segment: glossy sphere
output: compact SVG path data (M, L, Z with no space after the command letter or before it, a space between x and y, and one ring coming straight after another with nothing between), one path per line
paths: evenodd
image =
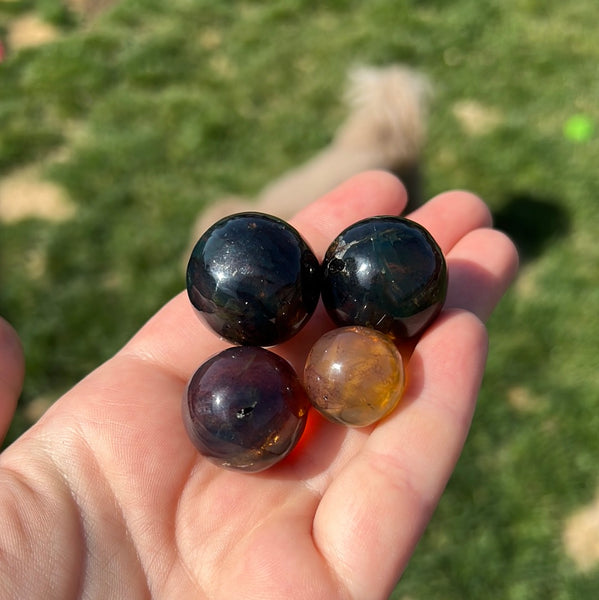
M205 232L194 247L187 267L187 291L192 304L215 332L236 344L262 346L275 345L291 337L301 329L313 312L318 302L320 290L320 268L316 257L296 230L280 219L258 213L242 213L221 219Z
M388 216L365 219L351 226L341 233L328 248L323 264L322 299L328 312L337 325L359 325L373 328L397 338L410 338L422 332L439 313L445 300L447 289L447 267L441 250L429 233L421 226L405 218Z
M318 340L311 350L306 362L304 374L304 385L314 407L330 420L351 426L364 426L372 424L389 414L398 403L403 393L405 382L403 361L400 353L389 337L375 330L362 327L345 327L328 332Z
M219 353L200 366L188 383L183 403L183 418L189 436L199 452L221 467L255 472L263 470L282 460L297 443L304 429L310 404L306 394L292 367L282 358L267 350L257 347L234 347Z

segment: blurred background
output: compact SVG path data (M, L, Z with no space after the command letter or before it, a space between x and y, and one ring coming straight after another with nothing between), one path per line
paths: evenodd
M467 188L481 195L491 205L497 226L509 233L521 248L521 275L490 321L491 348L488 367L470 437L448 489L393 598L402 600L483 598L516 599L596 598L599 587L599 246L597 242L599 173L599 43L595 0L480 0L360 1L250 0L228 3L205 0L122 0L118 1L0 0L0 311L20 332L27 356L27 381L7 444L33 423L58 396L117 350L154 311L184 286L182 264L194 218L204 207L229 194L253 196L269 181L312 156L329 142L347 114L341 96L349 67L405 63L425 73L434 86L428 137L424 150L422 190L426 198L449 188Z

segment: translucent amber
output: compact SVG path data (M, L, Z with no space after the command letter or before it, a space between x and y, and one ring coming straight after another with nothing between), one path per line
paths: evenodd
M211 358L198 369L189 382L183 400L183 418L189 437L200 453L219 466L253 472L264 470L282 460L295 446L304 430L310 405L308 398L293 368L281 357L263 348L247 346L227 349Z
M306 362L304 374L304 387L314 407L329 420L356 427L371 425L389 414L399 402L405 386L405 375L402 357L392 340L386 335L370 328L355 326L336 329L322 336L312 348Z

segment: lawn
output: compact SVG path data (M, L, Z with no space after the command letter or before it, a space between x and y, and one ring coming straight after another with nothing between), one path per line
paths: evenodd
M51 190L47 206L16 216L0 203L0 312L20 331L27 355L27 380L9 441L20 434L45 405L117 350L152 313L183 286L182 257L188 244L189 224L203 206L227 194L252 195L275 176L306 159L328 142L346 113L339 97L347 69L355 64L408 63L430 76L435 88L424 167L426 196L451 188L468 188L485 197L494 212L497 226L511 233L523 253L521 275L489 323L492 350L470 437L449 487L393 598L407 600L595 598L599 583L599 525L585 525L584 512L599 496L599 245L597 239L599 48L595 0L338 1L327 3L287 0L220 3L203 0L125 0L88 22L53 1L0 0L0 39L8 41L13 23L33 13L59 35L51 42L17 51L8 44L0 68L0 183L33 180Z

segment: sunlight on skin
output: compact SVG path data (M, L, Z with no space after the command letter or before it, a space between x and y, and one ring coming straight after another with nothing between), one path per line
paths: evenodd
M24 590L59 598L71 595L181 598L196 597L243 598L387 598L430 517L459 456L470 423L485 363L487 338L480 319L489 315L516 273L517 259L513 245L500 233L490 230L490 212L478 198L463 192L449 192L432 200L412 215L438 240L447 257L451 277L447 308L417 344L410 359L407 391L398 409L375 427L355 430L327 422L312 411L305 437L287 459L265 472L253 475L221 470L200 457L185 434L179 410L186 382L198 365L225 345L200 323L183 292L157 313L120 353L81 382L53 406L41 420L0 456L0 517L7 525L0 535L0 555L7 557L0 565L0 596L21 598ZM320 258L331 240L347 225L373 214L398 214L406 203L404 188L389 174L372 172L355 177L300 213L293 221ZM276 350L300 370L311 343L332 326L320 308L306 328ZM34 582L28 574L38 572Z

